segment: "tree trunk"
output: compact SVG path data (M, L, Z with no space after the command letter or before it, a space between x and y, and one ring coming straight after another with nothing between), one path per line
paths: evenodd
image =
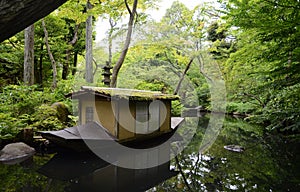
M25 36L24 55L24 83L27 85L33 85L34 83L34 24L25 29Z
M68 48L66 51L66 55L65 62L63 64L62 75L62 79L65 80L66 80L69 72L70 58L71 54L71 50Z
M70 63L70 61L72 50L78 39L78 31L80 23L75 26L74 33L72 40L69 42L67 43L71 46L67 48L66 53L66 59L63 65L62 78L62 79L66 80L69 73Z
M56 63L54 58L51 52L50 47L48 40L48 31L47 33L45 22L43 18L42 20L42 26L44 31L45 37L45 42L48 54L51 61L53 72L53 77L52 88L56 88L57 86L57 74Z
M108 64L106 65L111 66L112 64L112 38L113 32L117 23L110 17L109 20L110 26L110 30L108 34L108 50L109 54L108 59Z
M184 79L184 78L188 71L190 67L193 62L194 59L192 58L189 62L185 69L185 70L182 74L177 86L175 91L174 94L175 95L177 95L180 89L182 82Z
M86 68L85 79L87 83L93 83L93 63L92 46L92 17L91 15L87 17L86 24L86 53L85 57L86 63ZM90 3L88 0L87 4L87 8L88 10L92 8Z
M40 49L41 53L39 58L38 71L38 76L37 80L38 79L37 83L41 85L43 84L43 55L44 57L43 53L44 45L42 42L41 45Z
M133 30L134 20L136 15L136 11L138 2L138 0L134 0L132 10L129 8L127 0L123 0L125 1L125 4L130 15L128 25L128 29L126 38L123 49L119 58L116 64L113 69L112 77L111 82L111 87L116 87L117 83L117 77L123 63L127 54L131 39L132 32Z
M77 68L78 56L78 52L75 51L73 61L72 75L74 76L76 74Z

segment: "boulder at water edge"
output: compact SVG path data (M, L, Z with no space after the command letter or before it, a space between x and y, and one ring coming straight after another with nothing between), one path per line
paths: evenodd
M14 143L6 145L0 152L0 162L1 162L5 164L15 164L24 161L35 154L35 149L29 146L22 142L17 142L19 143Z

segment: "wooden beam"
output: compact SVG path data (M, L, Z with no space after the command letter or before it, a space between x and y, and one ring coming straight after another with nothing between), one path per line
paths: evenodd
M46 16L56 9L68 0L0 0L0 42L4 41L4 40L9 38L27 27L42 18Z

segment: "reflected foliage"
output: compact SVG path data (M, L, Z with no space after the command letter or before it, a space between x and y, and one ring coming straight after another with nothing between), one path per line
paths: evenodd
M263 135L261 127L249 124L242 120L229 118L225 122L224 127L213 146L203 153L199 153L199 146L209 119L206 117L200 119L197 132L192 141L179 157L181 167L192 191L286 191L297 191L300 189L299 180L299 171L300 167L299 163L299 150L296 148L300 146L299 139L289 140L280 136L268 135ZM156 187L154 191L185 191L189 191L183 180L182 175L178 175L177 178L173 178ZM231 144L239 145L244 147L245 151L241 153L225 150L223 146ZM178 169L178 165L174 162L174 166Z
M60 192L64 191L65 183L54 180L49 179L46 177L37 173L37 169L51 158L51 156L46 156L40 157L35 155L34 158L35 159L24 162L20 165L11 165L9 166L0 164L0 191L7 192L16 192L20 191L27 192L32 192L53 191Z

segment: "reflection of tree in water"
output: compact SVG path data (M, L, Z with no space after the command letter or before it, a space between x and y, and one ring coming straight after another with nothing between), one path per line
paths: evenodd
M178 157L183 172L189 186L186 186L181 174L158 186L157 189L169 191L230 191L234 190L239 191L296 191L300 189L299 180L299 173L296 171L299 170L299 156L299 149L299 142L295 141L291 143L287 143L283 138L271 136L263 136L260 127L251 125L241 120L231 119L226 121L223 129L215 143L207 152L200 154L197 151L197 147L201 141L203 133L203 127L200 125L205 125L206 119L200 121L196 134L189 146ZM235 144L245 147L245 151L241 153L233 152L225 150L224 145ZM173 164L178 170L178 166L174 160Z
M67 183L59 182L60 181L50 179L36 172L39 167L50 159L52 157L42 156L33 156L34 159L30 161L24 162L20 164L12 165L7 166L7 165L0 164L0 191L21 191L26 192L53 191L58 192L63 191Z

